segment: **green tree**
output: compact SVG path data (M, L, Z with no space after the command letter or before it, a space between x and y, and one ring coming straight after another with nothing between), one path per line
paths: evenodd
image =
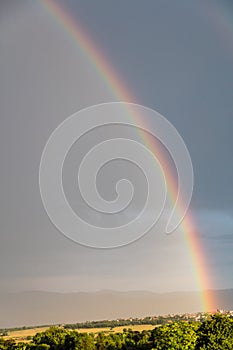
M0 337L0 350L5 350L6 348L5 340Z
M233 350L233 319L226 315L216 314L211 317L203 322L200 326L197 332L197 339L196 346L195 350Z
M75 331L73 331L66 335L64 345L64 349L67 350L80 350L84 349L89 350L95 350L95 346L94 339L93 335L85 333L79 333Z
M49 350L50 346L47 344L40 344L28 343L30 344L26 344L26 350ZM23 349L19 348L21 349L19 350L25 350ZM18 350L18 348L16 349Z
M197 335L196 334L197 324L193 322L187 322L181 321L179 322L175 322L170 324L157 327L151 332L151 337L152 343L154 348L158 350L194 350L195 348L196 339Z
M49 329L44 332L38 333L33 337L33 343L37 345L45 345L43 344L49 345L49 349L52 350L63 350L66 336L69 332L68 331L61 328L55 327L50 327Z
M96 349L99 350L105 350L105 337L103 333L101 332L99 333L98 334L96 340Z

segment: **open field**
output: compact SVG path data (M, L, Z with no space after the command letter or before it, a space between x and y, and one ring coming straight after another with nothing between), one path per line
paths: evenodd
M37 333L42 332L48 329L50 327L34 327L36 328L22 330L12 331L8 331L8 335L7 336L3 336L3 339L13 339L17 341L26 341L27 339L27 337L31 337L35 335Z
M150 330L155 328L155 325L151 325L150 324L146 325L141 325L121 326L117 327L113 328L113 329L109 327L99 328L85 328L77 329L75 330L81 333L92 333L97 334L101 332L103 332L107 334L112 333L119 333L123 332L123 329L127 329L130 328L134 331L137 331ZM9 335L2 337L6 340L7 339L13 339L17 342L24 341L29 341L28 337L32 337L37 333L43 332L49 328L50 327L37 327L39 328L25 329L27 330L9 331Z

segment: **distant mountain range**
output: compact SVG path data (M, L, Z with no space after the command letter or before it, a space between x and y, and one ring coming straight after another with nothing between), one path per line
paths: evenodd
M85 292L69 293L61 293L34 291L29 292L11 293L0 293L0 328L9 327L38 325L51 324L59 324L81 322L89 320L98 320L148 316L153 315L162 315L172 313L190 313L200 311L200 293L196 292L183 292L157 293L142 291L119 292L111 291L104 291L89 293ZM233 310L233 289L217 290L211 291L217 301L216 309Z

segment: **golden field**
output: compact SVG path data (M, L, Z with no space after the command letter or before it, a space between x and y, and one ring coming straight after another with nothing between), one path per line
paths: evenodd
M77 329L75 330L81 333L92 333L97 334L101 332L108 333L118 333L123 332L123 329L127 329L130 328L134 331L136 331L151 330L155 328L155 325L149 325L151 324L146 325L140 325L122 326L116 327L112 329L110 327L100 328L87 328ZM36 328L35 326L35 328L23 330L13 331L9 331L7 336L2 337L5 339L13 339L17 342L24 341L30 341L27 337L32 337L37 333L43 332L49 328L50 327L40 327Z

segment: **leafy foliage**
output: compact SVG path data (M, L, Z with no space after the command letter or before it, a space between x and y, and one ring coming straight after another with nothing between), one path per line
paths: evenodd
M215 314L211 318L207 320L202 323L198 330L198 335L195 350L225 350L225 349L229 350L233 349L233 319L226 315Z
M194 322L193 323L183 322L174 322L174 323L160 327L155 328L152 332L151 338L153 342L153 348L160 350L165 350L169 349L174 350L195 350L195 345L197 336L197 332L198 324Z
M152 331L145 330L141 332L130 329L126 329L121 333L107 333L101 332L97 335L85 333L80 333L74 330L70 330L60 327L52 327L44 332L38 333L34 336L30 342L26 343L22 342L17 344L13 339L5 340L0 336L0 350L119 350L193 350L233 350L233 319L226 315L216 314L201 322L193 322L181 321L155 327Z

